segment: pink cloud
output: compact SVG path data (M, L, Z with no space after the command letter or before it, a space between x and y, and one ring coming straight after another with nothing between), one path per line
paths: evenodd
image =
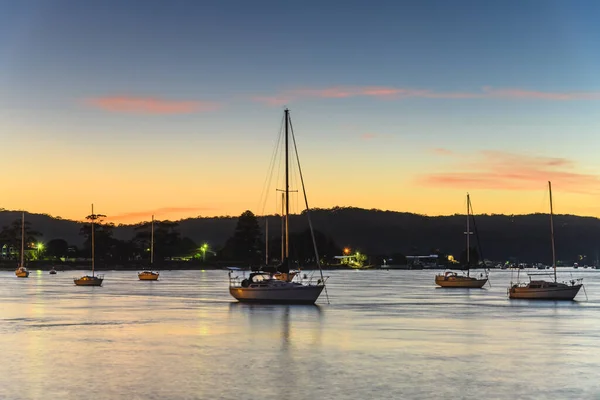
M440 92L428 89L401 88L385 86L336 86L325 88L302 88L282 91L278 95L257 97L252 100L270 105L278 106L296 100L310 98L338 99L358 97L370 97L384 99L426 98L435 99L507 99L563 101L584 100L600 100L600 92L549 92L537 91L515 88L503 88L499 89L486 86L479 91L469 92Z
M464 155L464 161L446 167L444 172L428 174L418 178L418 182L423 185L433 187L447 187L465 189L490 189L523 191L539 188L540 184L549 180L556 184L563 191L575 193L600 193L600 176L578 172L573 161L563 158L533 156L497 151L481 151L471 155Z
M150 97L112 96L114 97L103 97L86 99L86 103L91 106L110 112L146 114L185 114L202 112L215 111L221 107L218 103L202 101L190 101L168 100Z
M370 140L374 139L378 137L378 135L373 133L365 133L361 135L361 139L364 140Z

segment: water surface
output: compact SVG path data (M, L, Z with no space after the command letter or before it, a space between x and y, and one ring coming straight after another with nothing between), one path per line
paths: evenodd
M511 277L511 271L492 271L490 289L436 289L431 271L331 271L328 289L330 305L323 292L317 306L270 306L237 304L228 294L226 271L163 271L159 282L138 281L135 272L106 272L104 287L75 287L71 278L84 272L32 272L29 279L17 279L12 272L0 272L0 399L239 399L270 398L303 399L481 399L600 399L600 271L580 270L561 273L564 278L583 277L587 294L580 292L576 302L537 302L507 299L506 290Z

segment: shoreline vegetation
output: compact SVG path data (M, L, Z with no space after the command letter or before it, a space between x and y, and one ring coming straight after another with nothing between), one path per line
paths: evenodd
M205 263L194 261L165 261L164 263L154 264L151 268L148 263L139 262L117 263L105 263L97 262L95 266L95 271L138 271L150 269L160 271L196 270L200 271L205 270L226 270L230 267L241 268L239 269L249 271L251 267L240 263L230 262ZM89 269L92 261L81 261L53 262L44 260L27 262L27 268L31 271L39 270L42 271L48 271L53 268L59 272L85 270ZM433 267L413 269L406 265L374 265L363 268L354 268L345 264L329 264L320 266L324 270L378 270L383 271L394 270L411 271L420 270L424 271L443 270L449 267L446 265L440 265ZM17 267L17 262L4 260L0 262L0 271L12 271ZM318 270L317 265L307 265L300 268L303 271L309 271ZM500 271L500 268L486 268L479 266L474 268L469 268L472 270L480 270L487 269L491 271ZM556 266L560 269L565 268L572 268L572 266ZM507 271L512 270L517 270L517 268L508 268ZM534 266L526 269L535 270Z
M329 209L311 209L314 231L314 243L303 214L290 214L295 230L290 232L290 253L296 263L307 266L314 263L314 245L325 268L333 270L343 257L352 256L364 266L377 266L385 263L405 265L407 256L435 256L442 268L451 264L455 267L466 262L464 236L464 215L430 217L416 214L349 207L336 207ZM155 221L154 251L157 269L213 269L231 266L259 266L268 261L271 265L279 263L281 258L281 217L276 215L256 216L249 210L236 217L201 217L172 221ZM550 264L550 242L548 238L548 214L508 215L477 215L481 246L470 247L471 266L481 261L506 264ZM90 263L90 223L53 218L44 214L33 214L25 212L25 257L28 265L63 265L69 269L74 262L85 269ZM94 225L97 264L100 269L128 269L149 268L151 222L119 226L99 220ZM600 265L600 248L594 238L600 235L600 218L554 215L558 245L556 250L557 266L580 265ZM20 257L21 221L19 212L0 209L0 269L12 269Z
M95 271L138 271L151 269L160 271L171 270L225 270L229 267L239 268L243 270L250 270L250 266L244 266L239 263L207 263L207 264L191 261L166 261L160 264L154 264L151 268L148 263L137 262L123 263L108 263L96 262L95 267ZM86 270L91 268L91 261L55 262L41 260L28 262L26 266L31 271L39 270L44 271L48 271L53 268L58 271L63 271ZM17 264L15 261L0 261L0 271L11 271L15 269ZM327 270L349 270L354 269L346 265L322 265L322 269ZM300 269L304 271L318 270L317 265L308 265ZM372 269L380 269L378 266Z

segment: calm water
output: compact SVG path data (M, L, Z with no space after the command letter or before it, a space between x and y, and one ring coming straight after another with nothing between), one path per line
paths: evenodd
M33 271L29 279L17 279L12 272L0 272L0 399L274 399L432 399L499 399L600 399L600 271L580 270L562 274L584 277L589 301L581 291L575 303L508 301L506 294L510 271L492 271L492 287L484 290L436 289L431 271L332 271L329 286L330 306L322 295L317 306L252 306L235 303L228 295L226 271L163 271L159 282L139 282L134 272L107 272L103 288L75 287L71 278L79 272L60 272L56 275Z

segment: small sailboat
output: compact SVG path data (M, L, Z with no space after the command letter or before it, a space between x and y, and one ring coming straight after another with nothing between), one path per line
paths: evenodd
M139 280L148 280L153 281L158 280L159 275L158 271L154 272L151 268L149 270L145 270L138 273ZM150 253L150 267L154 266L153 265L154 259L154 216L153 214L151 224L151 230Z
M532 280L531 276L537 274L529 274L530 281L526 283L512 283L508 290L510 299L550 300L573 300L583 285L582 279L574 279L567 282L558 282L556 271L556 257L554 235L552 194L551 183L549 180L548 184L550 207L550 219L551 241L552 255L553 277L553 281L539 280Z
M323 275L316 246L303 179L296 151L296 156L298 163L298 169L302 186L310 231L312 236L316 259L321 277L314 282L312 278L291 280L290 271L289 248L289 195L290 191L289 182L289 140L291 123L288 108L284 112L285 134L285 203L283 253L282 262L277 268L269 267L259 270L251 271L248 278L236 276L232 276L232 269L229 273L230 286L229 290L231 295L240 302L257 303L290 304L314 304L324 289L326 279ZM284 279L278 279L274 276L278 273L287 274ZM295 149L295 139L292 132L292 137Z
M22 215L21 228L21 241L20 258L20 262L17 269L15 271L15 275L20 278L28 278L29 272L25 266L24 258L25 242L25 214L23 211Z
M49 274L53 275L56 274L57 274L57 272L54 267L50 269Z
M91 220L91 249L92 275L85 275L79 278L74 278L75 285L80 286L101 286L104 279L104 275L95 275L95 230L94 221L106 215L94 214L94 208L92 203L91 207L92 213L86 218Z
M478 278L470 276L470 236L473 232L470 231L470 221L472 213L472 207L469 194L467 194L467 208L466 231L465 233L466 237L466 262L467 274L459 274L453 271L447 271L442 274L435 275L435 283L441 287L450 288L482 288L488 281L488 276L483 274Z

